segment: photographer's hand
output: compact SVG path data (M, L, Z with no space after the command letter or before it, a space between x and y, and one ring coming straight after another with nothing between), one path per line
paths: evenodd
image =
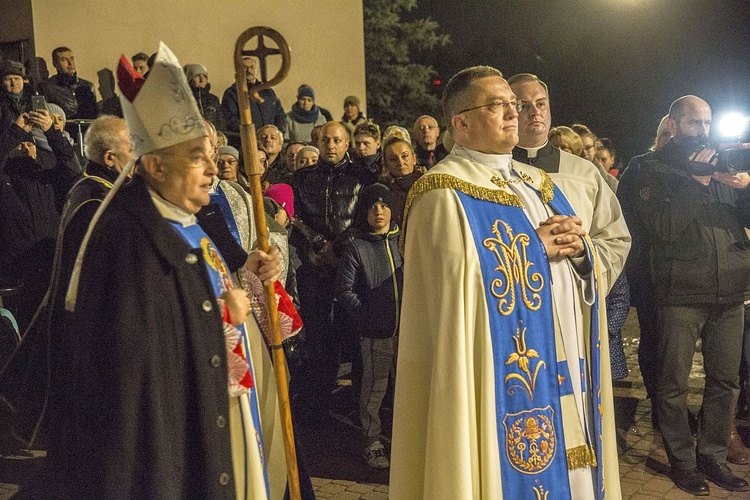
M31 124L30 119L28 113L20 113L15 123L22 129L26 132L31 132Z
M746 189L750 184L750 174L746 172L740 172L732 174L728 173L715 172L712 177L718 182L737 189Z
M43 131L46 132L52 127L53 121L49 113L46 109L41 109L28 112L30 123L34 126L39 128Z
M692 178L706 186L708 186L712 177L716 173L713 168L717 165L716 150L711 148L707 148L699 152L694 153L690 156L689 161L690 166L693 173Z

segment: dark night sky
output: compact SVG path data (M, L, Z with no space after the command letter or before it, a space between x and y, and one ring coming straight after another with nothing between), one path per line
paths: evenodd
M659 120L667 112L671 102L682 95L695 94L707 100L714 110L714 120L723 110L738 109L750 113L750 2L743 0L470 0L459 2L447 0L419 0L413 15L420 17L428 16L439 23L441 32L451 34L452 44L429 53L415 54L414 60L432 65L444 81L464 67L479 64L495 65L507 77L519 72L535 73L550 86L553 125L588 124L598 135L611 137L624 157L628 157L643 151L649 146Z

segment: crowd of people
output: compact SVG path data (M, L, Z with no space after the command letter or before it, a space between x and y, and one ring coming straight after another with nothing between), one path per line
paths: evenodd
M372 468L391 469L392 498L512 498L520 489L538 498L564 483L567 498L619 497L612 382L628 375L621 332L631 304L637 309L641 334L639 365L677 486L696 495L709 494L705 477L727 490L746 491L749 486L725 465L749 461L736 429L740 373L750 364L750 333L743 333L748 284L749 174L715 173L715 151L702 148L712 119L709 104L694 95L676 99L660 124L652 150L623 166L612 141L579 124L553 126L548 86L527 72L505 78L497 69L481 66L460 71L447 85L443 102L445 131L435 116L421 115L413 123L381 127L363 114L359 97L345 96L340 120L318 105L314 88L302 83L287 113L272 88L248 102L257 133L257 158L242 157L239 94L235 84L217 98L203 64L180 65L163 44L158 53L121 59L118 70L119 98L97 100L92 83L78 76L73 51L65 46L52 51L55 76L34 82L21 62L0 61L0 220L0 279L16 323L2 324L24 336L19 348L2 350L0 392L16 446L42 443L49 451L50 473L44 479L70 497L211 497L282 498L287 472L279 465L278 404L268 370L270 341L261 285L275 283L296 426L314 428L330 425L332 394L341 362L351 362L364 461ZM687 382L696 340L701 338L707 382L695 440L686 403ZM259 251L247 164L257 161L272 252ZM383 443L382 406L395 391L391 460ZM262 82L257 58L245 57L248 88ZM68 120L87 125L83 148L73 140ZM305 499L314 496L301 456L298 469Z

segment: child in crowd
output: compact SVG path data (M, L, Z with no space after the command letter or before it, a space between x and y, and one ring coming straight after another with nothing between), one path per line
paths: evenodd
M395 203L392 193L383 184L372 184L361 191L355 218L356 237L348 246L339 264L336 285L336 295L339 303L348 313L352 320L352 325L359 334L363 369L360 398L359 411L365 442L364 457L370 467L387 469L390 465L380 441L381 422L379 413L389 380L394 380L399 322L402 281L402 260L397 248L399 231L397 224L392 220L390 207Z

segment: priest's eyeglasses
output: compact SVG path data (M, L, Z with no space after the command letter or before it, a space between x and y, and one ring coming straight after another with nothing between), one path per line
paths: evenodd
M506 101L501 99L497 99L485 104L465 109L456 114L462 114L474 110L482 108L486 108L493 113L497 113L501 111L506 112L510 107L514 108L517 112L521 112L523 108L523 104L515 100L511 101Z

